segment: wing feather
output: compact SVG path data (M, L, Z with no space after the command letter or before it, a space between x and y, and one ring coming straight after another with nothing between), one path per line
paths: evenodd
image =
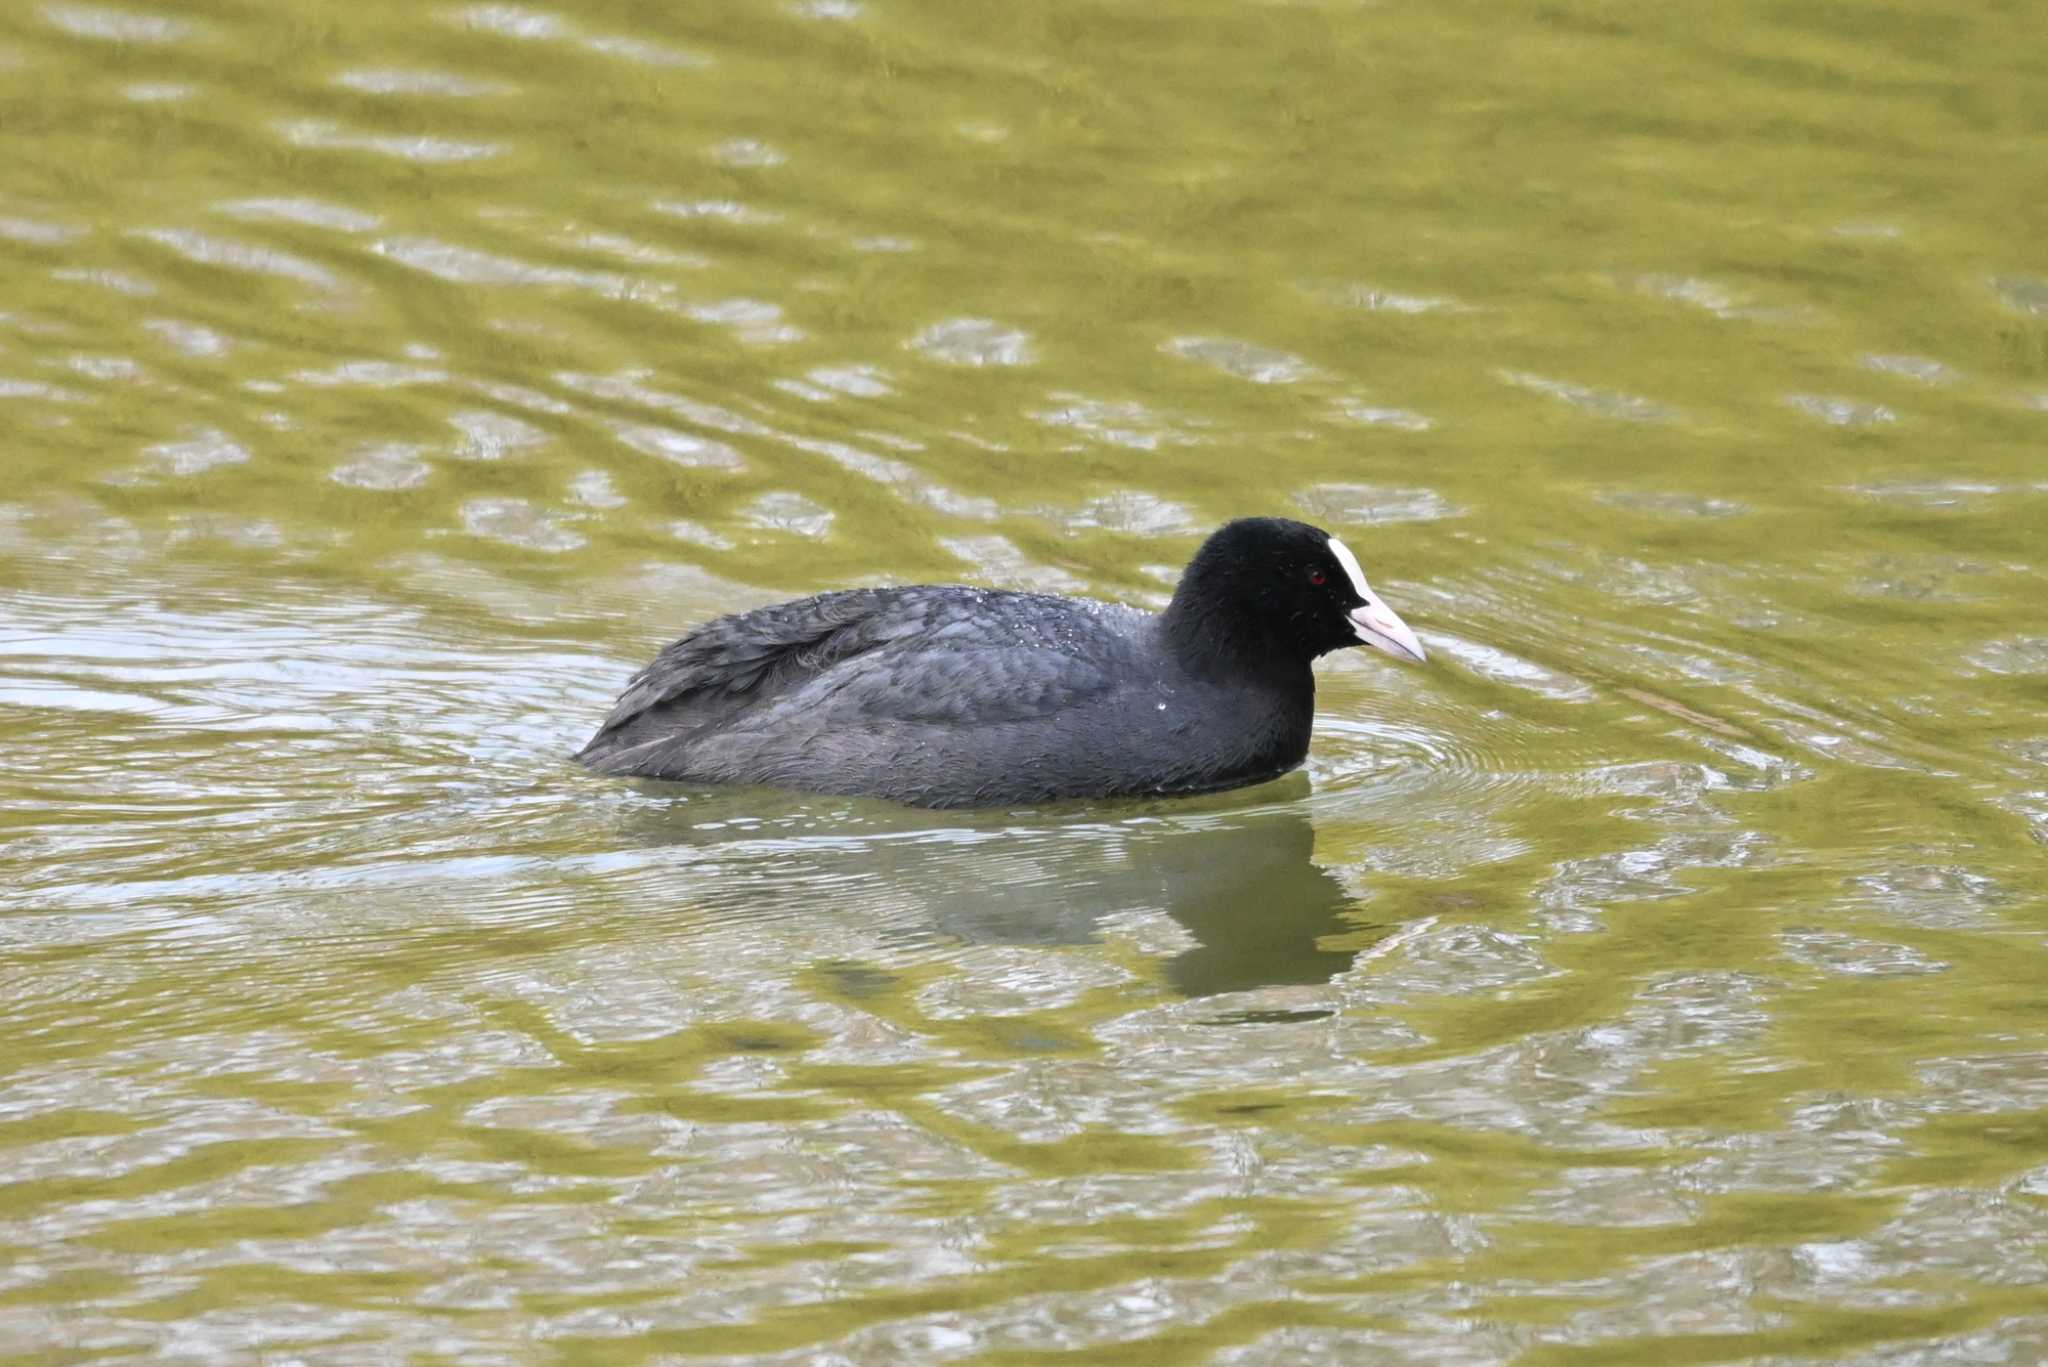
M1129 646L1121 632L1104 633L1084 616L1129 611L1049 596L960 589L906 588L838 591L716 619L669 645L635 675L581 755L641 742L641 718L666 730L715 725L749 731L803 721L806 725L870 723L989 724L1039 717L1097 696L1115 686L1114 656Z

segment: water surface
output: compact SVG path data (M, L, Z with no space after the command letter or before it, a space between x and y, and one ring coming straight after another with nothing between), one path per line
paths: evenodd
M0 1351L47 1361L1024 1361L1067 1352L1122 1362L2029 1361L2048 1356L2048 1049L2041 874L2048 835L2048 249L2048 55L2024 6L1642 7L1199 2L1175 10L846 0L720 6L24 3L0 22ZM1204 529L1245 512L1295 513L1340 531L1433 652L1427 670L1353 653L1325 662L1307 772L1200 802L931 815L859 801L618 784L565 764L632 667L704 616L823 587L933 579L1059 589L1157 605Z

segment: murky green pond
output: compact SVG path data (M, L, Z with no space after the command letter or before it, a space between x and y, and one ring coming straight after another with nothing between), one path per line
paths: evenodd
M2048 1355L2048 46L2035 8L1943 0L1678 6L908 0L490 3L12 0L0 19L0 1349L38 1361L801 1361L2022 1363ZM1295 513L1342 532L1433 652L1426 670L1355 652L1326 661L1308 772L1198 803L938 815L861 802L619 784L563 762L651 650L706 615L833 585L961 579L1158 603L1203 530L1243 512Z

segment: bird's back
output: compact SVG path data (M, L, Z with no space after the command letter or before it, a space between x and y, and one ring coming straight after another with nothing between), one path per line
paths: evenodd
M926 586L834 592L715 620L665 648L632 682L579 759L602 772L709 782L743 782L873 794L932 805L1027 800L1124 790L1130 693L1161 688L1160 663L1149 639L1152 616L1116 605L1036 594Z

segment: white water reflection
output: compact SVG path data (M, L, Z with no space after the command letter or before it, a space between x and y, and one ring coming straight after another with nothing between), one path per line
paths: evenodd
M504 144L420 135L385 135L354 132L341 125L323 120L290 120L275 125L277 134L295 146L317 149L363 151L423 164L466 163L497 156L506 150Z
M1786 396L1785 402L1801 412L1837 427L1868 427L1898 422L1898 414L1887 406L1844 397L1803 394Z
M1293 384L1322 377L1322 372L1302 358L1281 351L1226 337L1187 336L1172 339L1161 348L1171 354L1212 367L1234 377L1260 384Z
M49 23L74 36L119 43L170 44L185 40L199 31L198 26L189 20L139 10L64 3L45 3L41 8L42 15Z
M330 270L304 258L278 249L247 243L186 229L138 229L135 235L159 244L192 261L200 264L280 277L332 292L343 290L342 280Z
M1642 397L1605 390L1574 382L1550 378L1524 371L1503 370L1497 373L1503 381L1559 400L1571 406L1605 417L1633 423L1657 423L1675 420L1680 415L1670 406Z
M368 94L395 96L427 96L457 98L476 98L509 93L513 88L497 82L483 81L443 72L387 68L349 70L333 78L334 85Z
M920 331L907 346L945 364L968 366L1020 366L1032 364L1035 359L1033 343L1027 334L991 320L974 318L958 318L935 324Z
M184 440L150 447L143 452L146 459L173 476L198 475L222 466L244 463L251 457L248 450L216 428L198 433Z

